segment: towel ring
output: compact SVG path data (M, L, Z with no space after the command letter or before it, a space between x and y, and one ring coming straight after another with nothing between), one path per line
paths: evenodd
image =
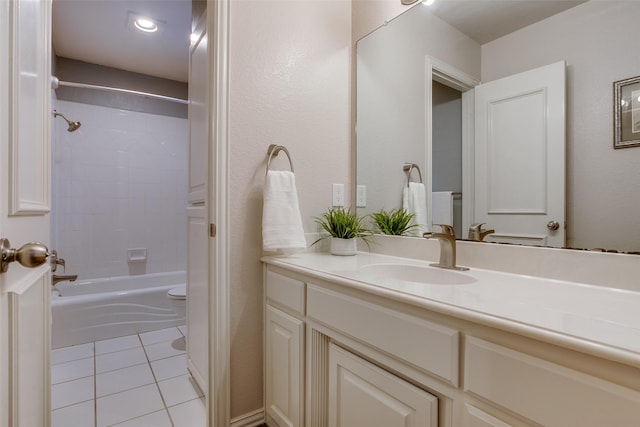
M418 165L414 163L404 163L403 167L403 171L408 171L407 184L408 187L410 182L411 177L411 173L415 168L418 172L419 176L419 182L423 184L423 181L420 169Z
M294 169L291 157L286 147L285 147L281 145L271 144L268 148L267 154L268 152L268 156L269 154L267 166L267 171L270 170L270 165L272 158L272 157L277 156L280 151L284 151L288 159L290 167L291 172L294 172Z

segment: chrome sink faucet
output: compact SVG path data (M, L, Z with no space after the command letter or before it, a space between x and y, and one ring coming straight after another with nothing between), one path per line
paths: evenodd
M494 229L483 230L482 227L486 223L475 223L470 226L469 230L468 239L476 241L483 241L486 236L490 234L495 233Z
M469 270L469 268L465 267L456 266L456 246L455 231L453 226L444 224L433 224L440 226L442 230L442 233L427 232L423 233L423 238L433 238L438 239L440 246L440 261L431 265L436 267L455 270L464 271Z

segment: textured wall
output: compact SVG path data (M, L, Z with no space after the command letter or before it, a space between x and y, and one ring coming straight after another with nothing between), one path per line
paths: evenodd
M53 158L54 179L53 186L55 249L66 262L67 274L78 274L81 279L181 270L185 270L186 230L187 120L57 100L56 109L70 119L82 123L81 128L72 133L66 131L67 125L60 117L52 120L52 131L54 135ZM127 263L127 248L147 248L147 263Z
M350 93L351 3L347 0L323 1L247 1L232 1L230 11L230 153L231 237L231 417L237 417L263 407L262 381L263 303L261 253L261 228L262 194L268 144L275 143L284 145L289 149L294 163L303 224L306 232L316 232L313 217L321 214L331 203L331 183L345 183L347 201L351 194ZM288 168L284 155L272 162L272 167Z

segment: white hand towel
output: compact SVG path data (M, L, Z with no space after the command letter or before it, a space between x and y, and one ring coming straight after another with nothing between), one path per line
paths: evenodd
M264 250L275 251L282 249L298 249L307 248L300 214L295 182L295 175L289 171L275 171L269 170L265 176L262 226L263 246Z
M409 213L414 215L413 223L419 225L408 234L421 237L424 232L428 231L427 222L427 211L425 187L423 183L410 182L408 187L405 185L403 192L403 208Z
M445 224L453 226L453 195L451 191L446 191L442 192L432 192L432 212L433 224Z

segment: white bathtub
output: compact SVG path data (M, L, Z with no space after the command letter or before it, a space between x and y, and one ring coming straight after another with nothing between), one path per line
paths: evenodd
M52 348L57 348L107 339L176 326L184 324L184 318L174 313L166 294L168 290L179 284L184 284L186 279L184 270L179 272L159 273L136 276L124 276L102 279L80 280L76 282L61 282L57 284L52 295Z

